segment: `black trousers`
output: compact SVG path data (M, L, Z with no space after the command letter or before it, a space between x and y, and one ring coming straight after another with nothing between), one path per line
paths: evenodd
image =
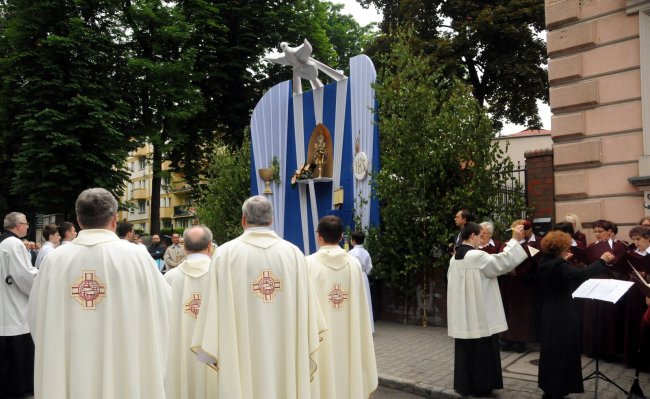
M498 333L491 336L475 339L455 339L454 387L459 394L466 396L474 394L478 394L487 393L494 389L503 389L503 384Z
M17 397L21 397L25 395L33 392L34 368L34 346L31 333L15 336L0 336L0 399Z

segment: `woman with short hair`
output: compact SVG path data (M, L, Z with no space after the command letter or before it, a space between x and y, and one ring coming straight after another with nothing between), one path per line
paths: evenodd
M548 399L562 398L570 393L584 393L580 349L581 345L580 316L572 294L584 281L605 271L606 264L615 258L610 252L604 253L599 260L583 269L574 268L569 262L572 238L569 234L559 231L550 231L541 242L542 258L538 266L539 280L544 299L542 315L538 385L544 392L543 398Z

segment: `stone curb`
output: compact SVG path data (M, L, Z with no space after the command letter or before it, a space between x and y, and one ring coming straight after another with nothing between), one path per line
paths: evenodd
M384 387L403 391L427 398L437 399L450 398L458 399L463 397L451 389L435 386L425 385L412 380L383 374L378 376L379 381L379 385Z

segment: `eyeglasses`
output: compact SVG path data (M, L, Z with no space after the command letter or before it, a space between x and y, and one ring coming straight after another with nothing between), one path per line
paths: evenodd
M27 222L20 222L22 223L18 223L18 225L27 225L25 226L29 227L29 223Z

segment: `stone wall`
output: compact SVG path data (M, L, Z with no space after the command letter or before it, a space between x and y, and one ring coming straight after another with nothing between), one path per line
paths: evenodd
M621 238L627 239L627 232L644 214L643 193L627 179L639 175L639 160L643 155L643 137L639 13L630 12L627 0L546 0L547 45L549 58L550 104L552 112L553 163L555 170L555 220L563 219L568 212L577 212L585 226L588 240L592 240L590 224L598 219L610 219L619 225Z

